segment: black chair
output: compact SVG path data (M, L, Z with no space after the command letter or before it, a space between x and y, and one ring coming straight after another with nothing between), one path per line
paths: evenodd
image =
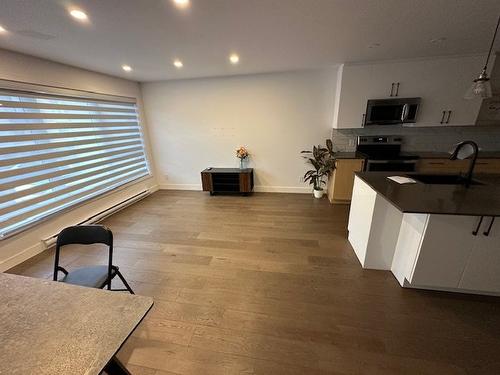
M134 295L133 291L120 272L118 267L112 264L113 248L113 236L111 230L101 225L82 225L80 226L74 226L63 229L59 234L57 238L53 280L67 283L77 285L98 288L102 289L106 286L108 290L121 291L127 291ZM59 265L60 252L62 247L66 245L77 244L87 245L98 243L107 245L109 249L109 260L108 265L83 267L73 270L69 272ZM111 284L112 280L115 276L119 277L126 289L111 289ZM58 274L60 270L65 276L60 280L58 280Z

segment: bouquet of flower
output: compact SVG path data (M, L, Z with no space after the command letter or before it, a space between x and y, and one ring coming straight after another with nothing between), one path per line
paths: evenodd
M236 155L240 160L240 168L243 169L244 167L244 161L247 157L248 159L249 154L248 150L245 147L241 146L237 149L236 150Z
M248 151L245 147L241 146L237 149L236 150L236 156L240 159L242 160L247 158L249 156L249 152Z

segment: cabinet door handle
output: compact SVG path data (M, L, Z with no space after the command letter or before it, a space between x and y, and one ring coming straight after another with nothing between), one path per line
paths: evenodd
M472 235L476 236L478 234L480 226L481 226L483 220L483 216L481 216L478 223L476 228L472 233Z
M445 122L448 124L449 123L452 111L450 109L448 112L448 116Z
M409 110L409 106L408 104L404 104L401 117L401 122L404 123L408 116Z
M394 87L395 83L392 83L391 86L390 98L391 97L395 96L393 95Z
M440 123L441 124L445 123L444 122L444 118L445 118L446 111L442 111L442 117Z
M395 96L397 97L399 94L399 90L400 84L401 83L397 82L396 87L396 91Z
M363 128L365 125L366 114L363 114L362 117L362 123L361 124Z
M489 236L491 229L495 219L495 217L491 217L491 220L489 225L488 226L487 230L483 232L484 237L485 236Z

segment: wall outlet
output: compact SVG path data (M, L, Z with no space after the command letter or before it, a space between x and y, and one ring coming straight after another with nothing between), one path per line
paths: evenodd
M349 144L348 142L349 146L355 146L355 140L353 139L349 139Z

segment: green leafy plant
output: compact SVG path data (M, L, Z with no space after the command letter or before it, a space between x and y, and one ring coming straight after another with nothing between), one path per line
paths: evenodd
M315 168L306 172L303 177L304 182L309 182L310 185L313 185L314 190L323 190L322 185L326 184L324 177L329 177L332 172L335 168L335 153L333 150L333 144L331 140L327 138L326 143L326 148L321 145L313 146L312 151L301 151L301 154L304 154L303 157L310 164Z

